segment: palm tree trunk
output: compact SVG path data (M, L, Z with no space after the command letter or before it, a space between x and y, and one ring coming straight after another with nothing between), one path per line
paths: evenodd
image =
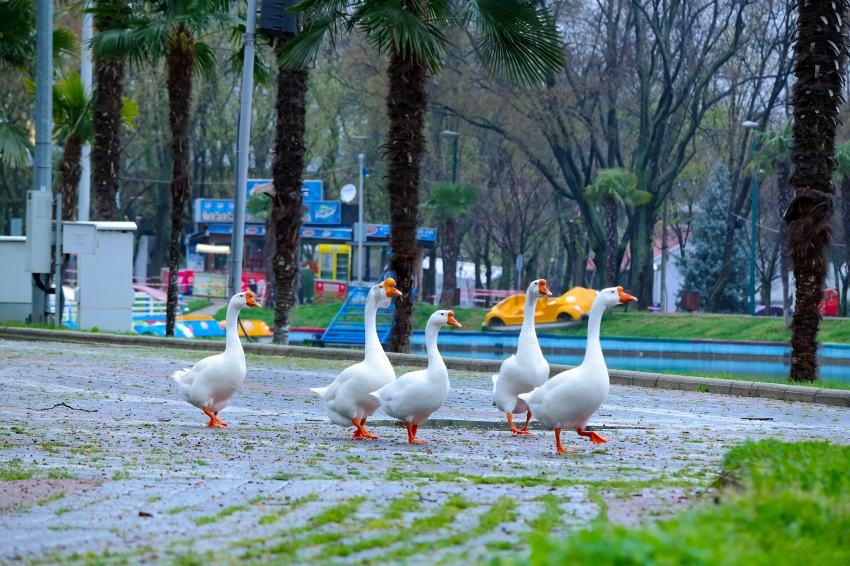
M450 217L444 221L443 243L442 245L443 259L443 282L440 300L440 304L446 308L450 308L455 305L457 300L456 293L457 283L456 276L457 262L456 247L455 243L456 239L456 223L454 218Z
M604 262L605 269L604 273L605 277L605 281L603 285L606 287L616 286L617 262L617 248L618 244L617 229L617 207L616 202L612 196L605 196L604 204L606 223L606 246Z
M94 190L94 209L97 219L105 221L115 221L117 217L116 197L119 187L119 175L122 149L120 141L120 134L123 123L121 114L122 108L123 82L125 71L123 63L116 61L98 61L94 64L97 86L93 110L92 123L94 134L94 143L91 151L92 173L92 186ZM99 25L98 29L102 31L109 28Z
M275 152L273 167L273 178L275 193L271 213L271 221L274 225L275 237L275 255L273 261L276 289L273 342L285 345L289 343L292 310L296 302L297 281L300 273L299 250L299 232L302 221L302 174L304 169L306 100L308 73L307 69L287 70L282 68L278 70L277 81ZM285 44L282 40L276 47L279 52Z
M82 171L80 164L80 159L82 150L83 140L76 136L70 136L65 143L63 153L63 158L58 168L60 185L60 193L62 196L62 221L72 221L76 219L77 194Z
M815 381L818 377L817 340L820 318L818 304L823 296L823 287L828 268L826 249L832 242L831 218L833 211L833 196L835 189L830 178L835 168L834 147L839 101L837 95L842 92L843 58L834 52L844 48L846 42L841 30L841 23L846 11L840 1L836 12L830 0L812 0L798 5L797 39L794 45L795 60L794 73L797 79L792 91L792 104L794 109L793 142L790 160L797 168L789 180L796 192L784 218L789 226L789 247L796 283L796 306L792 322L792 351L790 377L791 381Z
M183 214L186 202L190 194L189 171L189 126L192 91L192 77L195 61L194 39L190 30L181 24L174 30L172 38L173 46L165 57L168 70L167 87L169 98L169 121L171 130L172 174L169 187L172 200L171 231L169 259L169 280L167 293L166 336L173 336L178 304L178 272L180 260L180 242L183 225Z
M416 232L418 220L420 174L421 160L425 152L424 121L427 105L427 95L425 89L428 68L425 59L409 53L405 57L394 51L388 66L389 91L386 100L390 126L387 143L385 147L389 160L387 179L391 225L390 247L392 254L390 258L390 269L394 272L398 288L404 295L396 299L396 309L392 328L391 351L405 353L409 351L412 326L414 276L418 253L416 245Z
M779 226L780 264L781 279L783 294L783 322L785 327L787 327L790 319L790 283L789 279L790 264L790 260L788 248L788 225L783 221ZM781 161L776 164L779 204L782 211L786 211L792 197L791 192L791 188L788 182L790 175L790 167L787 162Z

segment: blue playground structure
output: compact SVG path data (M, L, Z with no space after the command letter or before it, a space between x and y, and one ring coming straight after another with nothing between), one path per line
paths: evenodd
M371 285L364 285L359 287L353 286L341 308L327 328L321 338L323 345L344 345L348 346L365 344L364 308L367 295L371 289ZM393 301L388 308L378 309L376 317L376 327L379 339L382 344L386 344L390 336L392 321L395 311L395 305Z

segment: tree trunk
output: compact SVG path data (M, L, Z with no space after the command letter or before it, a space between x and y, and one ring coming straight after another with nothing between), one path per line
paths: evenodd
M490 236L485 234L485 242L483 255L483 259L485 267L486 281L485 287L488 291L491 290L492 280L492 261L490 255ZM490 308L490 296L488 295L485 299L485 308Z
M781 222L779 226L779 236L780 271L783 294L783 322L785 327L789 325L791 304L790 297L790 283L789 279L790 264L790 260L788 248L788 227L785 222ZM792 197L791 192L791 188L788 183L790 175L790 165L786 162L779 162L776 167L777 173L778 196L780 208L784 213L787 209Z
M425 59L409 52L405 56L393 51L388 67L389 90L386 102L390 125L388 139L385 147L389 162L387 181L391 226L390 246L392 254L390 265L403 296L397 298L392 330L391 348L393 352L407 353L410 349L411 321L413 306L412 297L415 269L418 252L416 245L416 232L418 220L420 172L422 158L426 149L426 141L423 134L425 113L427 109L427 95L425 89L428 68Z
M634 217L634 230L631 242L631 251L630 284L631 290L638 299L638 310L646 310L652 303L652 296L654 279L653 260L653 231L656 219L651 205L636 207Z
M499 287L500 290L512 290L511 284L512 274L514 268L511 262L511 254L507 248L502 248L501 253L501 259L502 273L500 278Z
M617 222L617 207L616 202L611 195L605 197L604 202L606 225L606 246L604 262L604 274L605 280L602 286L607 287L616 286L617 264L617 249L618 245Z
M306 100L308 73L307 69L289 70L279 68L277 78L275 153L273 167L273 178L275 193L271 214L276 240L274 266L276 292L273 339L274 343L288 345L292 310L296 303L297 286L300 275L300 248L299 232L301 227L303 210L302 189L302 178L306 149L304 141L305 134ZM278 52L284 47L285 41L279 41L276 47Z
M77 196L79 183L82 171L80 164L83 143L82 139L76 136L71 136L65 142L62 161L58 167L59 175L60 193L62 197L62 221L74 221L76 218Z
M119 187L118 175L120 170L122 148L120 142L120 134L123 123L121 114L122 108L123 82L125 71L123 63L116 61L102 61L96 60L94 65L97 85L92 118L92 125L94 132L94 143L91 150L92 178L91 185L94 191L94 209L97 219L105 221L117 221L117 210L116 197ZM109 28L98 25L98 32Z
M456 290L457 286L456 272L457 268L456 242L456 222L454 218L450 217L445 220L444 225L442 249L443 255L443 282L440 303L444 308L450 308L457 304Z
M793 87L791 99L794 111L792 161L796 168L789 181L795 191L795 196L785 214L785 220L789 226L789 247L796 283L796 306L792 321L792 350L790 380L795 381L815 381L818 377L817 340L820 318L818 304L823 296L823 287L828 268L826 249L832 242L831 218L835 189L830 178L835 168L834 147L839 101L837 95L842 92L844 59L834 51L846 49L846 41L840 27L846 14L844 2L839 2L836 13L832 2L825 0L812 0L798 5L797 39L794 45L794 73L797 79Z
M192 92L192 77L195 61L194 39L188 29L182 23L173 32L172 40L174 44L166 56L166 64L168 69L167 88L169 99L169 122L171 131L172 173L169 187L172 204L170 249L169 254L169 280L167 292L166 336L173 336L178 305L178 272L180 260L180 242L183 225L183 214L186 202L190 194L189 171L189 127Z

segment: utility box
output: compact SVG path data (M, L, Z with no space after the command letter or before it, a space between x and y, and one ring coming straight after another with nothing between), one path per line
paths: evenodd
M32 275L26 270L27 250L27 239L22 236L0 236L0 266L2 266L2 277L0 277L0 322L25 322L32 310Z
M26 217L26 257L25 270L30 273L50 273L52 269L51 253L53 242L53 193L48 191L39 191L31 190L27 192Z
M134 233L137 229L135 222L65 222L63 226L63 252L77 255L77 274L78 328L89 330L96 327L100 330L123 332L132 332L132 306L134 301L133 278Z

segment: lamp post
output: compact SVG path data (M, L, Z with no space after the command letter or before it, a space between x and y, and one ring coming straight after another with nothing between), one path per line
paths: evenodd
M364 220L363 185L365 157L363 153L358 153L359 175L358 202L358 228L356 237L357 245L357 283L358 287L362 286L364 267L364 235L365 231ZM365 140L370 138L370 136L351 136L352 139Z
M440 135L444 137L453 139L453 156L452 179L452 184L456 183L457 164L458 156L458 140L460 133L449 130L444 130Z
M748 315L755 316L755 306L756 250L757 226L758 202L758 189L755 172L751 177L751 195L752 199L751 204L751 246L750 269ZM742 123L742 127L752 130L758 127L758 123L749 120ZM757 150L757 141L753 135L752 148L752 158L755 158Z

